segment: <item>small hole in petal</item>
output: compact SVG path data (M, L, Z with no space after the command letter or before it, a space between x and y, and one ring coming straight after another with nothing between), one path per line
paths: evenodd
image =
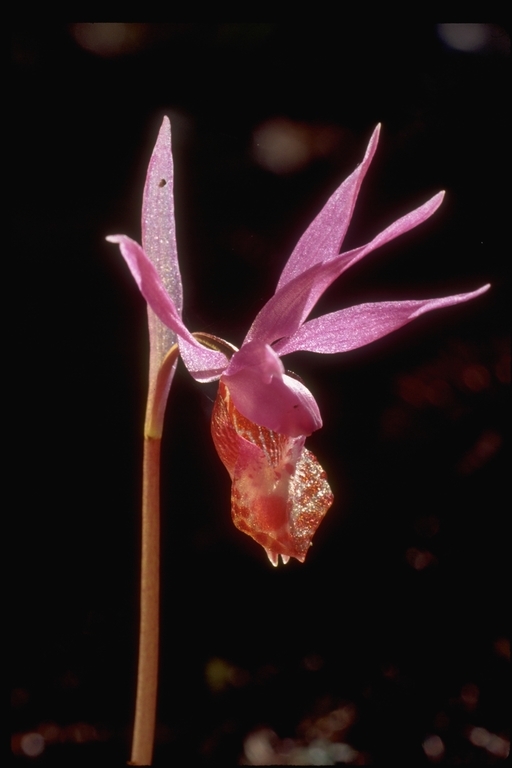
M164 187L166 184L167 183L165 179L161 179L158 185L160 187Z

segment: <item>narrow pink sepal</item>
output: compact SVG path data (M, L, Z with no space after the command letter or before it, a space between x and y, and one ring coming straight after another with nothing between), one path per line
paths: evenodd
M379 138L380 124L374 130L362 162L355 170L336 190L299 240L281 274L276 291L317 263L328 260L336 256L339 252L352 217L353 212L360 188L376 150Z
M336 262L336 268L338 276L351 266L356 263L369 253L399 236L414 228L425 221L436 212L442 203L445 195L445 191L440 191L425 203L402 217L393 223L379 234L369 243L364 246L356 248L339 255L334 261Z
M246 340L257 340L264 343L272 344L279 339L295 335L326 289L347 269L373 250L415 227L430 217L437 209L443 200L444 192L440 192L420 207L402 217L387 228L366 245L339 255L325 262L316 264L289 282L272 296L256 317L247 335Z
M153 152L150 158L144 190L142 208L142 247L155 268L166 291L171 297L180 316L183 304L183 292L177 252L173 189L173 163L171 141L171 126L168 118L164 117Z
M234 355L222 378L228 388L235 407L248 419L256 424L278 433L292 437L309 434L323 426L318 406L311 392L302 384L284 373L284 368L278 356L268 345L260 345L254 342L246 344Z
M252 324L243 343L251 341L257 341L261 343L271 344L280 338L290 336L297 331L309 313L310 299L313 288L323 279L323 263L318 263L289 282L272 296L259 312Z
M169 328L181 338L186 340L190 346L197 349L197 358L205 368L218 371L212 378L218 378L226 366L228 360L222 353L207 349L198 342L187 329L180 317L172 299L166 291L154 266L139 244L125 235L115 235L105 238L110 242L118 244L122 254L142 294L149 306L165 326Z
M155 267L140 245L126 235L113 235L106 238L110 242L118 244L122 254L142 294L153 311L163 323L177 334L192 339L192 343L197 343L186 328L181 319L172 299L168 294Z
M325 315L307 322L291 337L275 344L274 349L280 356L299 350L330 354L344 352L364 346L396 330L429 311L468 301L486 292L491 285L485 285L477 290L467 293L435 299L371 303L363 304Z

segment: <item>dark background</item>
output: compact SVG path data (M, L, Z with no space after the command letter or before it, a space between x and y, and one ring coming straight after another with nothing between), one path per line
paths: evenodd
M440 211L425 224L369 256L333 285L317 309L319 313L370 300L431 297L469 291L491 281L493 289L473 302L428 315L385 339L343 356L297 354L285 359L316 395L325 426L307 442L327 471L336 498L304 563L272 569L262 549L232 526L229 513L230 482L211 444L208 424L216 385L200 386L180 367L169 399L163 452L162 653L155 765L265 764L300 759L318 764L495 764L506 756L508 645L505 611L506 510L505 465L508 441L504 418L509 365L506 261L509 257L508 36L500 25L474 25L470 30L425 24L328 24L19 25L13 29L13 203L11 248L22 302L7 294L10 324L16 331L14 391L22 397L17 407L14 533L13 751L15 762L45 766L120 764L128 757L135 682L140 475L147 358L146 308L116 248L103 239L119 231L140 240L140 205L147 163L163 116L169 114L173 128L176 213L187 325L240 343L255 314L272 293L283 265L299 236L331 192L359 163L375 123L383 122L382 140L360 197L345 247L363 244L391 222L444 188L448 194ZM272 163L263 150L276 135L283 142ZM295 143L300 148L286 167L276 165Z

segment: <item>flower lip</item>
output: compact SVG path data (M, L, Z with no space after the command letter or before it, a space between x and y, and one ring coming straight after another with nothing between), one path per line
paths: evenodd
M314 533L334 500L324 472L317 460L304 446L305 436L286 436L255 424L240 413L234 404L229 386L221 379L212 415L211 430L216 449L232 480L231 508L233 520L237 528L247 534L264 547L271 562L276 566L280 555L285 564L291 556L304 563Z

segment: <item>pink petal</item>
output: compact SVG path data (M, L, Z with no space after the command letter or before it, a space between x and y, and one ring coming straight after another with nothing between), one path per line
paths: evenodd
M202 367L219 372L212 378L217 378L227 365L227 359L223 354L203 347L189 332L180 317L172 299L166 291L154 266L140 245L125 235L108 236L107 241L119 244L121 252L142 294L150 307L163 324L197 350L197 360L200 359Z
M351 266L356 263L369 253L419 225L433 215L443 202L445 192L441 191L435 195L424 204L415 209L394 222L388 227L380 233L369 243L364 246L345 252L335 259L337 276L338 276Z
M349 177L336 190L299 240L281 274L277 290L317 263L329 260L338 255L351 219L360 188L377 147L380 130L380 123L374 131L367 148L363 161Z
M171 297L180 316L182 311L183 301L182 285L177 252L173 191L173 163L171 143L171 131L169 119L164 117L148 168L144 190L142 209L142 247L155 268L166 291Z
M184 325L173 301L167 292L155 267L140 245L126 235L113 235L106 238L109 242L118 244L122 254L141 292L149 306L162 322L177 334L193 340L193 338Z
M294 335L305 320L325 290L347 269L373 250L415 227L427 219L437 210L444 196L444 191L436 195L423 205L393 223L366 245L344 253L326 262L317 264L290 281L282 288L275 293L258 314L247 335L246 341L256 340L262 343L272 344L279 339Z
M289 282L281 289L275 293L259 312L252 324L243 343L255 341L262 343L271 344L280 338L289 336L295 333L309 313L310 309L312 291L324 277L323 263L315 265ZM334 267L331 267L330 272L334 272ZM327 287L331 283L325 283Z
M282 364L275 352L268 345L246 344L233 357L222 378L230 392L234 405L245 417L256 424L281 434L293 437L310 434L322 426L321 416L316 402L310 391L297 380L285 374Z
M293 336L275 344L275 351L282 355L299 350L330 354L352 350L370 343L394 331L427 312L467 301L481 295L490 288L488 284L475 291L437 299L371 303L360 305L322 316L305 323Z

